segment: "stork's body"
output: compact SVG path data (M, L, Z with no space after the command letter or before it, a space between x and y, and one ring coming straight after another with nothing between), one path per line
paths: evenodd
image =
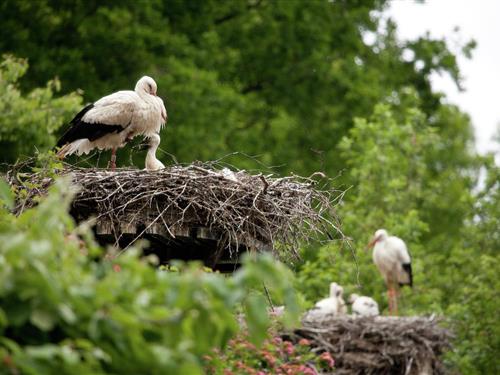
M56 144L60 149L58 154L61 158L74 153L79 155L88 153L94 149L112 149L111 165L114 169L116 149L124 146L129 140L138 135L144 135L148 136L159 132L167 117L166 110L161 99L156 96L157 87L155 82L152 78L145 76L138 81L134 91L120 91L104 97L80 111L70 123L70 127Z
M397 291L399 286L408 285L411 287L413 283L412 277L411 260L408 250L404 241L397 237L388 235L387 231L381 229L376 231L375 235L369 245L374 247L373 252L373 260L385 280L388 290L389 309L391 314L397 314Z

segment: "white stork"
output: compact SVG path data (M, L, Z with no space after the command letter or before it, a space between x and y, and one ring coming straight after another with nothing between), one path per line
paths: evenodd
M356 316L379 316L379 308L377 302L373 299L369 297L365 296L360 296L357 294L351 294L349 298L349 302L351 303L352 314Z
M146 157L145 162L145 166L146 170L150 171L154 171L165 168L164 164L156 158L156 151L159 145L161 140L159 134L154 134L149 136L149 148Z
M157 92L157 85L151 77L144 76L137 83L134 91L119 91L104 97L93 103L88 105L79 112L70 123L70 127L58 141L57 146L62 148L58 151L58 156L63 157L75 153L79 155L88 153L94 148L102 149L112 149L111 164L112 169L116 168L116 149L122 147L136 135L144 135L148 136L159 132L162 126L167 120L167 113L162 100L156 96Z
M397 315L397 292L398 286L408 285L412 287L413 281L412 277L411 260L407 247L403 240L397 237L388 235L387 231L383 229L379 229L375 233L368 247L374 247L373 254L373 260L383 277L388 288L388 292L389 310L391 315Z

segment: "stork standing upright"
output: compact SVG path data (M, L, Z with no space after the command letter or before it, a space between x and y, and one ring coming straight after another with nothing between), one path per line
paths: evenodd
M388 290L389 311L391 315L397 315L397 292L399 286L408 285L412 288L413 282L412 276L411 259L407 247L403 240L397 237L388 235L387 231L383 229L379 229L375 233L368 247L373 247L373 260L385 280Z
M62 148L58 151L58 156L63 157L75 153L79 155L88 153L95 148L112 150L111 163L112 170L116 167L116 149L123 146L134 137L138 135L150 135L159 133L162 126L167 120L167 114L162 100L157 97L157 84L151 77L143 76L137 83L134 91L119 91L104 97L93 103L88 105L79 112L70 123L70 127L58 141L57 146Z

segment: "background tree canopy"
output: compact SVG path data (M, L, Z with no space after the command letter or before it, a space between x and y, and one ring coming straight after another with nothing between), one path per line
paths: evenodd
M437 72L448 75L460 86L460 71L446 41L423 37L405 42L396 38L396 25L382 15L387 1L289 1L247 0L217 1L153 0L149 1L45 0L31 1L5 0L0 3L0 52L21 58L5 57L0 67L0 132L1 162L13 162L19 157L50 149L80 105L119 89L132 89L140 75L154 76L169 113L169 122L162 134L162 148L182 162L216 159L235 152L258 156L258 161L237 155L226 159L240 168L262 168L273 165L274 172L308 174L320 170L334 177L338 188L349 189L339 210L344 223L344 232L353 239L351 249L338 244L303 249L304 262L296 266L299 290L309 303L326 294L329 281L338 280L349 290L373 295L383 303L383 285L367 253L360 251L376 229L383 227L407 240L415 263L416 288L403 295L403 313L429 314L435 312L450 316L457 331L456 350L450 356L450 362L466 373L495 373L500 365L494 353L500 351L500 326L497 322L499 279L495 271L499 266L499 172L491 157L480 158L474 152L470 118L431 89L430 74ZM144 155L127 149L120 150L121 161L143 167ZM462 45L462 53L470 57L474 42ZM489 176L477 189L480 168ZM172 162L166 153L159 153L160 160ZM352 258L352 251L357 252L357 265Z

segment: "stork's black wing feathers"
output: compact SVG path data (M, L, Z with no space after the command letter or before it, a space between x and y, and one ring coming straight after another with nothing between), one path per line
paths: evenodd
M401 284L400 282L399 286L408 285L411 287L413 286L413 279L412 272L411 263L403 263L402 266L404 271L408 274L409 278L409 283Z
M58 141L56 146L60 147L79 139L88 139L93 141L107 134L120 132L125 129L120 125L110 125L98 123L89 123L82 121L83 116L95 106L93 104L89 104L78 113L70 123L70 126Z

